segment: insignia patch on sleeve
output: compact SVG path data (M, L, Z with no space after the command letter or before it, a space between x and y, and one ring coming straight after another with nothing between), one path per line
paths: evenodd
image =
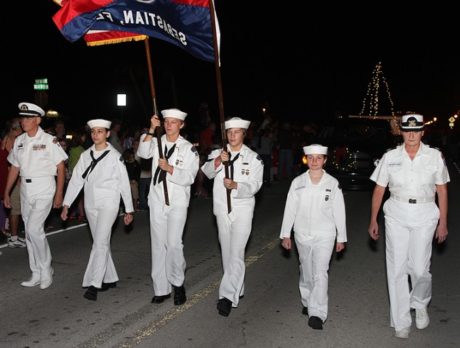
M260 155L258 154L256 158L258 160L262 162L263 164L263 161Z
M119 160L122 162L124 162L124 159L122 155L119 157Z
M192 145L191 150L196 156L198 156L198 152L195 146L193 146Z

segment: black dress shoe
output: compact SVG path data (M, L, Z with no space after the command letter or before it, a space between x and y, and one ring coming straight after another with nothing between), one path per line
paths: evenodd
M312 316L309 318L308 325L312 328L318 330L322 330L323 328L323 324L322 320L318 317L314 316Z
M304 306L303 306L302 310L302 314L304 315L308 315L308 308Z
M169 294L167 295L155 296L152 298L151 303L155 303L158 304L164 302L164 300L170 298L171 295Z
M181 305L185 303L186 302L186 298L185 289L183 285L179 287L173 286L174 290L174 305Z
M107 283L105 283L103 282L100 290L98 291L106 291L111 288L115 288L117 286L117 282Z
M217 304L217 309L220 315L227 317L230 313L232 308L232 302L226 298L223 298L219 300Z
M98 289L96 287L92 286L90 286L84 294L83 297L89 300L96 301L97 299L97 295Z

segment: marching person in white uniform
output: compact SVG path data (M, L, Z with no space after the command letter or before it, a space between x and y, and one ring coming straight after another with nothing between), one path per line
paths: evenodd
M302 313L309 316L308 325L314 329L322 329L328 313L328 272L330 260L335 245L336 252L341 252L345 247L347 240L345 206L342 191L337 180L324 171L323 167L327 159L327 147L315 144L302 148L307 156L308 171L295 178L292 182L288 193L280 235L281 243L286 250L290 250L292 246L291 238L291 231L294 227L294 237L299 254L300 268L299 286L303 308Z
M40 125L42 118L45 114L44 110L35 104L23 102L19 106L22 127L24 132L15 139L14 146L8 157L11 166L8 176L4 196L4 206L10 209L10 192L19 174L21 178L20 194L21 198L21 210L25 228L26 242L29 258L29 264L32 274L30 279L20 284L25 287L31 287L39 285L41 289L45 289L51 285L53 280L53 270L51 266L52 257L44 229L44 223L49 214L52 207L60 208L62 204L65 175L65 162L67 155L53 136L44 132Z
M164 118L165 134L161 138L164 158L159 158L158 141L153 137L155 129L160 126L160 120L156 115L152 116L149 132L141 136L140 142L137 153L138 157L146 159L153 158L152 165L152 181L148 198L148 202L150 213L150 222L152 261L152 275L154 294L151 303L161 303L170 296L173 287L174 289L174 305L181 305L186 302L186 297L184 284L186 263L184 256L182 236L186 220L190 197L190 188L194 181L199 167L199 159L198 152L192 144L180 135L180 131L184 126L184 121L187 114L177 109L166 109L161 112ZM165 199L164 182L166 182L169 202L167 206Z
M225 122L228 145L226 151L218 149L211 152L206 163L200 168L209 179L214 179L213 190L213 211L216 217L219 239L221 247L223 269L224 273L219 290L219 299L217 308L220 315L226 316L230 314L232 307L237 307L240 299L244 294L244 287L245 265L244 259L246 245L251 232L253 215L255 204L255 195L261 187L263 182L263 163L259 155L243 143L250 122L237 117L234 117ZM227 189L231 189L231 213L228 215L227 196ZM229 161L229 179L225 178L225 172L223 162Z
M376 240L380 237L377 217L387 185L391 195L382 208L385 216L386 258L388 289L390 301L390 325L395 328L395 336L399 338L408 338L412 321L410 309L415 308L416 328L423 329L430 325L427 307L431 299L432 278L430 271L430 262L432 251L432 242L434 234L440 244L447 238L447 183L450 181L448 171L440 151L429 147L422 142L424 124L422 115L411 114L402 116L401 128L404 144L384 154L371 177L376 183L372 199L371 217L368 231L372 239ZM411 291L408 282L408 275L411 281ZM436 193L438 198L438 207L435 202Z
M116 286L116 283L119 279L115 268L110 249L110 241L113 224L117 218L120 206L120 195L123 200L125 210L124 221L126 225L132 223L134 210L132 202L130 185L126 168L121 155L107 140L110 135L111 122L103 119L96 119L86 122L91 130L91 137L94 144L82 154L74 169L65 194L61 219L67 220L69 208L84 185L84 203L85 211L93 239L93 243L89 261L83 279L83 287L87 288L84 297L93 301L97 300L98 291L103 291Z

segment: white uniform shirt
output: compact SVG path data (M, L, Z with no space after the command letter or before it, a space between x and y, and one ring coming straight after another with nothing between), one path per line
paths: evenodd
M234 173L233 180L238 183L238 188L231 191L232 207L246 207L250 209L254 209L255 203L254 195L258 192L262 185L263 179L263 163L259 155L243 144L237 160L233 163ZM215 168L214 163L215 158L219 157L222 150L218 149L211 152L206 163L200 168L209 179L214 179L213 190L213 210L215 215L227 213L228 209L227 204L227 195L223 180L225 177L225 170L222 164ZM231 158L235 158L234 153Z
M389 190L391 194L399 197L410 198L434 198L436 191L436 185L443 185L450 181L447 168L442 156L441 152L426 145L421 143L418 151L413 160L411 160L404 147L404 143L396 148L385 153L370 178L380 186L385 187L389 184Z
M78 195L84 184L85 201L85 205L96 205L99 200L113 200L114 203L119 204L120 194L124 203L126 212L133 212L134 210L131 195L131 190L127 170L119 152L109 143L107 143L108 147L101 151L95 151L95 144L82 153L78 162L74 169L64 197L64 205L70 206ZM96 159L108 149L109 153L99 161L92 171L87 174L86 178L81 177L91 164L92 160L90 153L92 151Z
M171 206L183 206L188 207L190 199L190 187L194 182L197 173L199 168L199 158L198 153L193 145L181 136L179 136L175 143L176 145L175 149L168 161L168 163L174 167L173 174L166 173L167 186L169 202ZM153 178L159 161L158 143L156 138L152 138L152 141L148 142L143 141L146 135L142 135L140 139L140 143L138 148L137 155L143 159L153 158L152 165L152 184L150 188L149 196L151 196L156 200L164 203L164 194L163 183L153 184ZM161 139L163 148L163 155L165 155L164 151L164 147L166 143L166 135L163 135ZM170 150L171 146L167 148Z
M337 234L337 242L347 242L346 224L345 207L343 195L338 182L335 178L323 171L323 176L318 184L312 184L308 171L296 177L292 182L288 193L281 230L280 239L289 238L293 225L296 235L301 236L323 235L328 236Z
M26 132L18 136L15 140L13 148L9 154L7 160L14 166L20 169L19 176L26 178L36 178L41 177L56 176L57 172L57 166L61 161L65 161L68 157L60 145L53 136L45 132L39 127L35 137L29 137Z

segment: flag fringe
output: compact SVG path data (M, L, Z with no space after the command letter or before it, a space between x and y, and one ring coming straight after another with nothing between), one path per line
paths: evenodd
M127 37L109 39L94 41L87 41L87 46L93 47L94 46L98 46L111 44L115 44L123 42L136 41L142 41L148 38L148 36L144 35L139 35L141 36Z

